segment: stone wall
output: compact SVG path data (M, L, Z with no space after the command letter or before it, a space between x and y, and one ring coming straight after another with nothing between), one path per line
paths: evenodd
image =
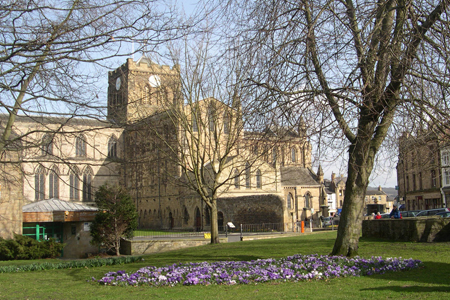
M124 255L138 255L154 253L163 252L185 248L194 247L208 244L211 242L210 238L198 238L194 239L177 239L169 240L171 239L163 240L141 240L139 241L121 240L120 253ZM227 238L220 238L220 243L227 243Z
M362 226L362 236L405 241L422 242L431 242L450 241L450 218L410 218L398 220L392 219L370 220L364 220Z

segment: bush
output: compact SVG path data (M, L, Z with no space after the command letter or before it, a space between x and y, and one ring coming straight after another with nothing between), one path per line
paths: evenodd
M59 243L52 239L44 241L38 241L26 236L19 235L15 234L14 239L8 240L0 238L0 260L11 260L20 259L22 260L31 259L52 258L59 257L63 248L64 248L65 244Z

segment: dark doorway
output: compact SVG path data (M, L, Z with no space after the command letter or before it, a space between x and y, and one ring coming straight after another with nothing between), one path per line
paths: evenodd
M220 231L224 231L224 217L223 213L219 211L218 214L218 230Z
M169 214L169 225L170 229L173 229L174 225L174 219L171 212Z

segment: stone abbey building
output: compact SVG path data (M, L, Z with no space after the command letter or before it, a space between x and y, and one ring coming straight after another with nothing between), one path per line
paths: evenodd
M302 124L296 129L271 128L258 133L245 131L239 98L229 102L210 98L191 103L182 97L178 67L161 66L142 56L137 62L131 59L109 74L108 97L108 114L105 120L48 118L18 116L13 128L16 144L12 143L3 155L0 210L0 236L6 237L23 232L23 206L34 202L52 199L93 207L95 189L105 183L125 185L135 202L141 228L186 229L208 230L211 223L210 209L199 196L199 192L214 191L218 198L217 204L219 228L228 222L237 224L282 223L285 230L293 230L296 221L328 214L322 171L314 172L311 168L311 147ZM199 175L198 169L202 170L201 184L193 184Z

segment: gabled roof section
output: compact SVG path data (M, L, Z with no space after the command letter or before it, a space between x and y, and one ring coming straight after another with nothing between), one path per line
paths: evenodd
M314 185L316 186L320 186L320 183L315 180L315 174L308 168L291 166L289 167L281 167L281 182L282 186L310 186Z
M99 208L94 207L77 204L72 202L55 199L51 199L47 200L43 200L31 203L23 206L23 212L46 212L65 211L69 211L73 212L80 211L97 211Z

